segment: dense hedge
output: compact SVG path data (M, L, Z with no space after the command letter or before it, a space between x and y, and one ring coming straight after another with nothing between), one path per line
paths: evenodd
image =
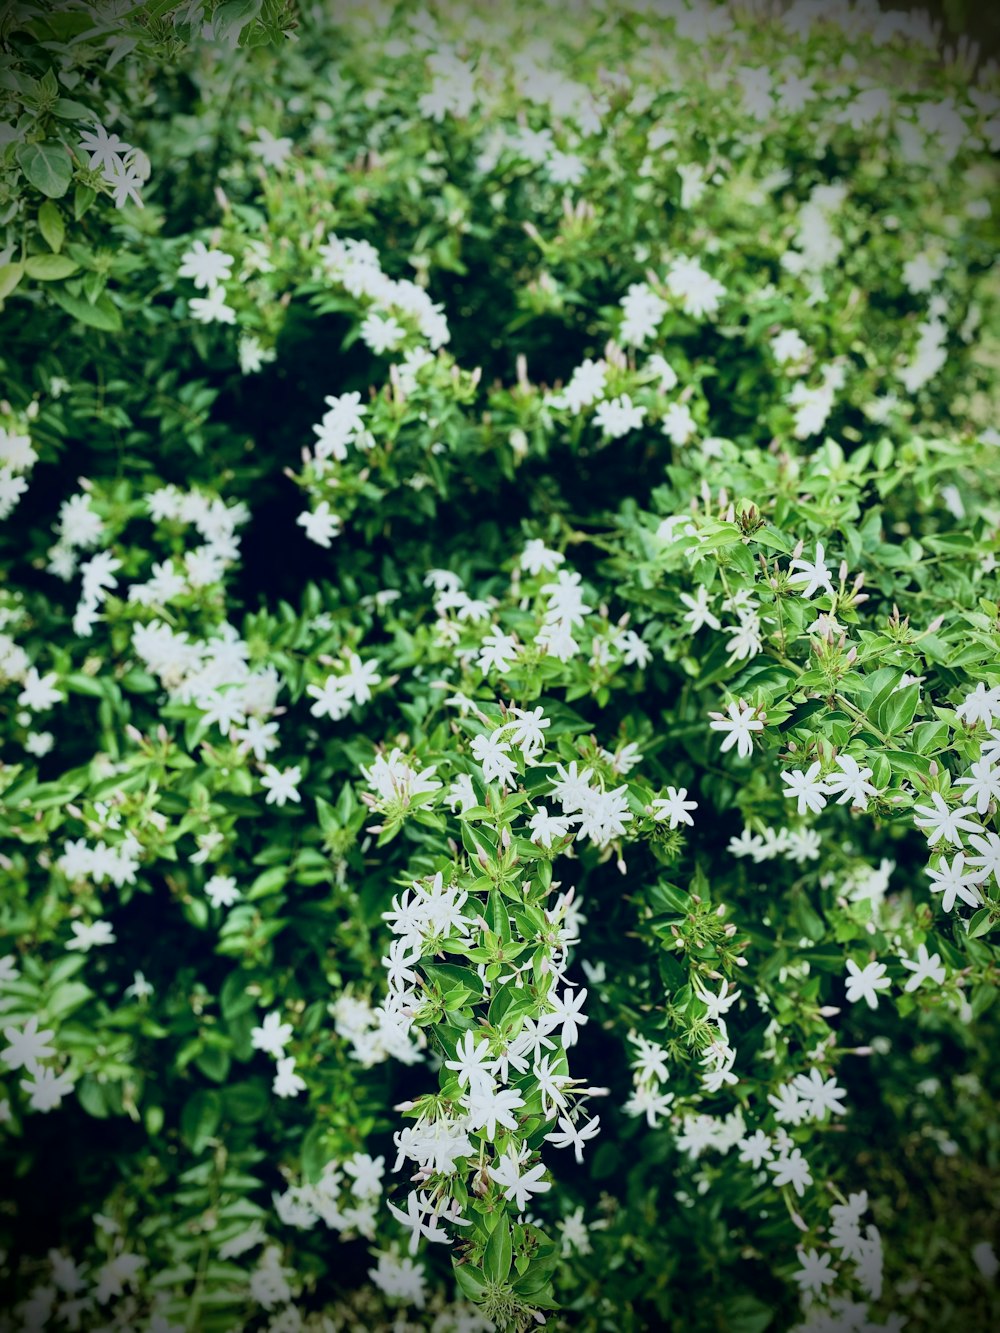
M996 928L1000 915L1000 436L994 418L1000 346L995 260L1000 73L949 50L926 17L833 0L776 5L650 0L502 4L67 3L5 6L0 79L0 567L0 937L0 1149L5 1177L3 1329L520 1331L526 1329L854 1332L996 1327Z

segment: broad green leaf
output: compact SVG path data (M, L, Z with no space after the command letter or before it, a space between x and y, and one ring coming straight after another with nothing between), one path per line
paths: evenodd
M52 281L64 279L71 276L78 271L79 265L67 256L53 253L30 256L24 262L25 271L29 277L42 281Z
M34 187L51 199L61 198L68 190L73 174L73 164L67 149L62 143L48 142L20 145L16 154L18 162L25 176Z
M47 200L39 207L38 218L39 228L45 241L53 252L57 253L61 250L65 237L65 225L59 209L51 200Z

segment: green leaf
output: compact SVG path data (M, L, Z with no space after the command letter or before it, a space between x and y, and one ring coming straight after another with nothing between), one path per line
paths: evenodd
M458 1264L453 1261L453 1270L456 1281L463 1294L470 1300L474 1302L481 1302L486 1289L486 1283L482 1274L466 1264Z
M271 1099L269 1093L262 1083L255 1081L246 1081L230 1085L222 1092L225 1112L228 1117L240 1124L252 1124L262 1119L267 1112Z
M512 1260L512 1241L510 1227L506 1214L501 1214L491 1234L484 1253L483 1270L486 1276L494 1282L505 1282L509 1274Z
M39 207L38 218L39 230L52 251L57 253L61 250L65 237L65 226L59 209L51 200L47 200Z
M79 1083L76 1088L76 1095L82 1107L90 1116L100 1119L106 1119L109 1114L109 1110L102 1086L94 1077L87 1075Z
M55 289L51 294L52 299L71 315L87 326L98 330L110 332L120 332L122 328L121 314L108 296L103 294L93 305L82 298L73 296L63 289Z
M906 730L912 722L920 697L920 683L913 683L902 689L893 691L882 702L877 710L876 723L888 735L898 734Z
M185 1103L181 1113L181 1135L193 1152L200 1152L216 1131L221 1120L223 1103L219 1093L209 1090L198 1090L191 1095Z
M93 111L83 103L64 97L58 97L53 106L54 114L62 119L73 120L91 121L93 117Z
M994 923L992 909L988 907L983 907L974 914L968 923L967 933L969 938L977 938L989 933Z
M13 292L20 282L24 274L24 265L20 263L9 263L0 267L0 303Z
M217 1083L223 1083L228 1076L231 1060L228 1052L216 1046L207 1046L195 1057L194 1064L206 1077Z
M21 144L17 151L17 161L29 182L49 198L54 199L62 197L68 189L73 176L73 164L68 151L63 144L55 142L44 142L32 144Z
M215 12L213 19L214 34L218 41L226 42L259 16L263 0L223 0Z
M75 220L81 220L96 198L96 191L89 187L77 183L73 198L73 211Z
M67 256L53 253L29 256L25 261L24 268L28 276L40 281L52 281L64 279L71 276L78 271L79 265Z

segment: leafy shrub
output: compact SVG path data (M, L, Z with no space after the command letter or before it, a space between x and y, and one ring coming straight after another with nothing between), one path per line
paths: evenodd
M997 69L940 50L928 19L859 3L726 6L661 3L411 7L154 0L139 6L19 3L5 9L0 152L4 394L0 435L3 928L0 1120L11 1201L3 1222L10 1329L371 1329L798 1330L988 1328L994 1316L996 925L1000 915L1000 616L994 167L1000 124Z

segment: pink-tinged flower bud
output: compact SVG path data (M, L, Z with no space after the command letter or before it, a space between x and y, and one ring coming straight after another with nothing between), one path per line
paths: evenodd
M793 559L797 559L801 557L804 549L804 542L800 539L797 543L793 551L792 556Z
M819 1011L820 1016L827 1018L837 1016L841 1011L839 1007L827 1005L820 1008Z
M846 560L842 560L840 564L838 574L839 580L842 584L846 582L849 572Z
M934 633L941 628L945 620L945 616L941 615L933 620L927 627L927 633Z

